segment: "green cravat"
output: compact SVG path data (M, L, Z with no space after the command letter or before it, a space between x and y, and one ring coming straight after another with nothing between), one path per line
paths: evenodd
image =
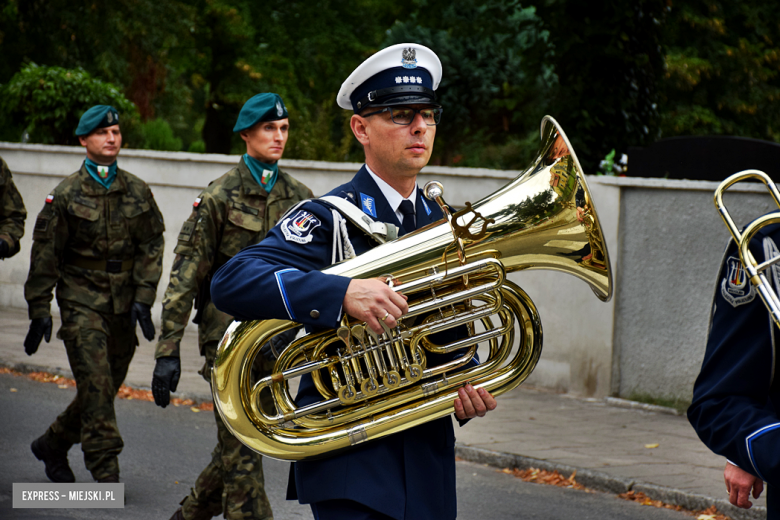
M244 154L243 158L251 173L256 182L264 188L266 192L270 193L278 177L278 161L273 164L267 164L254 158L248 154Z
M85 161L86 168L91 177L108 190L109 189L117 174L117 161L114 161L110 166L99 165L87 158Z

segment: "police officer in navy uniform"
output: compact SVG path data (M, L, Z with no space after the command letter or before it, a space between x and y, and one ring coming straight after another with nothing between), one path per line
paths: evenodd
M722 261L714 296L709 336L700 374L695 382L693 400L688 412L689 420L703 442L714 452L727 458L724 476L731 504L744 508L751 508L750 495L757 499L763 490L764 482L768 482L767 495L768 518L780 519L780 390L777 367L777 341L780 333L741 264L737 247L731 240ZM780 241L780 226L765 226L751 241L750 250L758 262L778 255L777 245ZM780 268L775 266L766 271L767 277L776 291L780 286Z
M367 231L358 227L323 200L312 200L290 211L260 244L244 249L217 272L212 283L212 298L217 307L240 320L278 318L302 322L310 331L338 327L343 312L365 323L381 334L380 320L392 329L408 309L405 295L392 291L384 281L376 279L354 279L324 274L319 271L332 263L363 253L378 244ZM442 111L434 96L441 77L441 62L432 50L417 44L400 44L382 50L362 63L343 84L336 101L342 108L354 110L350 128L365 150L366 163L351 181L332 190L329 195L340 197L359 208L372 221L388 224L402 235L444 217L437 205L428 203L416 183L417 174L430 158L436 130ZM363 444L329 458L293 463L287 497L311 506L315 520L348 519L446 520L456 517L454 434L451 418L444 417L384 438ZM496 408L496 401L486 390L465 385L454 404L456 418L462 422ZM309 376L302 379L296 402L301 406L320 399ZM429 366L438 363L429 357Z

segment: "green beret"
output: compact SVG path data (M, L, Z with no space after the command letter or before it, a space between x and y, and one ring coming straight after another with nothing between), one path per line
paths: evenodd
M270 93L262 93L254 96L245 103L241 110L237 121L233 131L238 132L250 128L260 121L274 121L287 118L288 113L282 99L278 94Z
M93 131L99 128L103 128L119 124L119 115L117 111L114 107L106 105L96 105L85 112L80 119L79 124L75 132L75 136L85 136L89 134Z

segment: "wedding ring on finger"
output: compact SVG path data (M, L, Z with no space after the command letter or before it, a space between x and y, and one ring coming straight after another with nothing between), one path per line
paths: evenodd
M389 311L386 311L385 315L381 318L379 319L384 322L385 320L389 315Z

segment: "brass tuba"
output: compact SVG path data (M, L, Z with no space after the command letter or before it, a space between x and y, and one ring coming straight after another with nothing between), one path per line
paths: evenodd
M298 324L281 320L233 322L220 343L212 373L212 389L217 409L233 434L246 445L264 455L281 460L299 460L321 456L369 440L380 438L453 413L457 390L467 382L499 395L515 388L531 374L542 352L542 327L535 305L520 288L506 279L506 272L528 269L549 269L568 273L588 282L599 299L609 301L613 289L606 245L582 170L569 142L557 122L549 116L542 120L540 149L532 164L507 186L453 214L444 205L440 183L427 183L425 195L441 205L446 218L322 271L326 273L356 278L384 277L409 298L409 310L396 328L377 335L368 327L346 316L338 329L304 335L285 348L277 360L272 374L253 382L251 368L261 346L273 336ZM323 400L304 406L294 404L290 382L309 372ZM446 344L436 344L431 334L465 325L469 336ZM460 353L459 357L434 367L427 364L430 353ZM477 351L479 343L483 343L479 365L467 367Z
M780 300L763 272L768 268L780 262L780 255L766 260L759 265L749 250L749 243L758 231L767 226L780 223L780 211L772 212L762 216L753 221L741 232L731 217L723 202L723 195L728 188L739 182L750 180L757 180L764 183L775 204L780 206L780 193L771 178L764 172L757 170L747 170L733 174L723 181L715 191L714 201L723 220L737 244L741 262L748 275L750 281L755 287L768 310L775 324L780 328Z

